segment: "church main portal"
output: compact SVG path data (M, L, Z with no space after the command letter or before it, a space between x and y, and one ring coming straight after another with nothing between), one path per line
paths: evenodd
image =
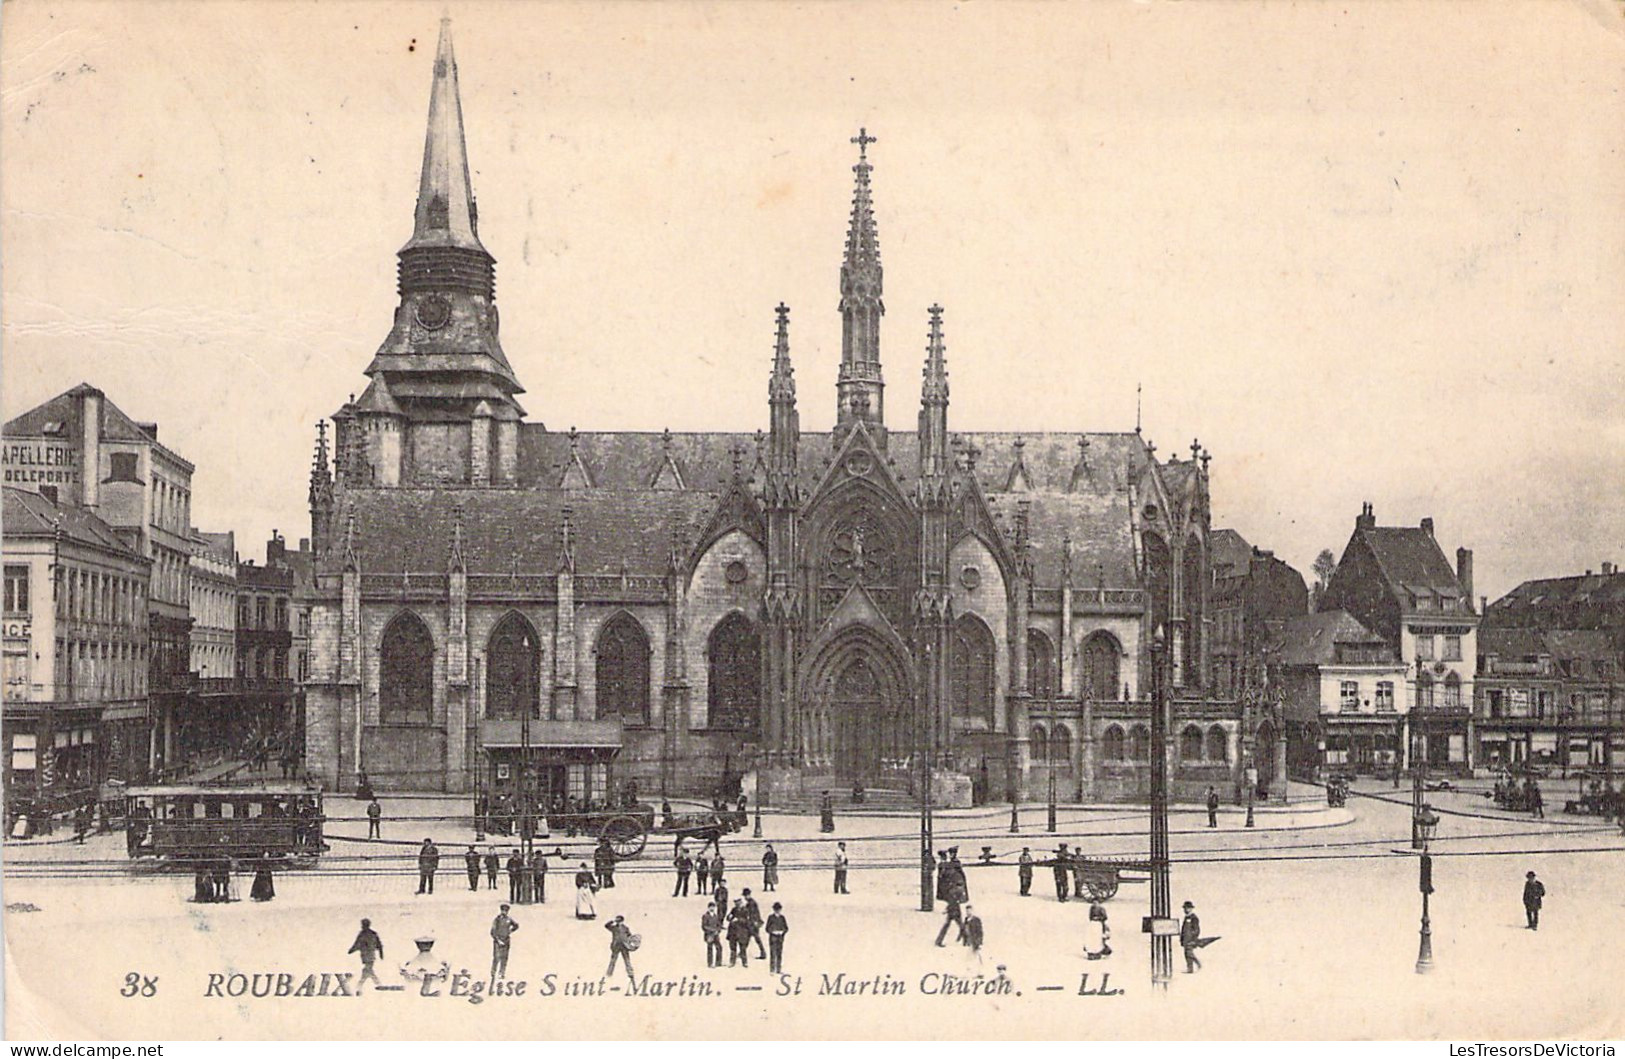
M905 662L896 649L868 630L859 628L848 631L823 649L813 667L803 708L803 748L806 761L815 769L827 770L843 781L881 787L906 787L922 735L918 727L913 688Z

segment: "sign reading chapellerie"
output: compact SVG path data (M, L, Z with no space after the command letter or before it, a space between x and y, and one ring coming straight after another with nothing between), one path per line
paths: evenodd
M3 483L14 485L74 485L80 482L79 455L76 449L60 442L43 439L8 440L0 448L0 466L3 470Z

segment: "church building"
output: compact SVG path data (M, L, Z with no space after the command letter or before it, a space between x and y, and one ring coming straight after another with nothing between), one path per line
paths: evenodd
M505 791L525 779L549 797L702 796L740 784L769 804L801 804L827 790L917 791L928 758L939 805L1030 798L1136 798L1148 791L1153 642L1161 642L1169 686L1171 775L1178 795L1236 788L1251 741L1236 703L1208 699L1209 459L1198 443L1164 461L1139 433L962 432L950 428L947 326L941 306L917 309L925 340L917 417L888 421L880 342L883 276L866 131L859 131L852 204L838 276L841 351L833 431L801 430L789 308L777 306L774 348L763 350L766 422L755 432L559 432L526 420L521 383L500 342L492 257L479 238L449 26L443 22L434 67L425 151L411 237L399 252L399 304L361 393L320 427L310 487L315 573L305 725L308 767L333 789L349 789L363 770L378 790Z

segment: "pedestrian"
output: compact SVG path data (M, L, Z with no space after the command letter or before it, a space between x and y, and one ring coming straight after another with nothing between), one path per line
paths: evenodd
M948 865L948 871L962 903L969 903L968 882L963 864L959 860L957 847L950 847L948 851L949 858Z
M1540 912L1545 894L1545 886L1537 879L1535 871L1527 871L1523 892L1523 902L1526 913L1527 929L1538 930Z
M849 866L849 859L844 841L839 841L835 857L834 866L834 893L844 895L848 893L847 884L847 878Z
M489 889L497 889L497 883L501 862L499 855L494 847L489 847L484 857L484 865Z
M1087 960L1098 960L1109 956L1112 951L1109 944L1110 932L1106 909L1099 902L1091 903L1085 932L1084 951Z
M713 888L721 883L724 876L725 868L725 859L718 848L712 860L710 869Z
M546 884L549 867L548 861L542 850L534 847L529 858L528 871L528 879L530 884L533 901L537 903L546 903ZM556 849L555 855L559 855Z
M1532 815L1537 818L1544 819L1543 798L1540 786L1531 779L1529 785L1529 799Z
M976 960L980 962L980 953L984 938L982 921L970 904L965 904L964 909L964 919L962 925L960 941L970 949Z
M375 985L382 985L374 969L374 961L384 955L384 949L378 934L371 929L371 920L363 917L360 921L360 929L348 952L358 954L361 960L362 970L359 984L363 984L370 978Z
M1074 850L1071 859L1072 889L1072 897L1080 900L1084 897L1085 881L1085 862L1081 850Z
M257 902L269 901L275 899L274 880L269 856L267 852L255 865L254 874L250 893L251 899Z
M509 882L510 902L517 904L522 903L521 898L523 890L523 877L526 870L526 866L521 851L515 847L511 853L506 864Z
M697 876L697 893L706 895L709 891L709 870L710 864L706 849L702 847L694 862L695 869Z
M693 866L692 860L685 849L679 848L674 861L674 865L676 872L676 882L671 896L675 897L689 895L690 878Z
M729 968L737 964L747 967L749 958L748 947L750 935L749 919L743 898L738 898L728 914L727 936L729 944Z
M1201 946L1201 934L1200 921L1195 912L1193 903L1187 900L1183 905L1184 916L1181 925L1179 937L1186 964L1185 973L1194 973L1201 969L1202 965L1196 953Z
M375 798L370 801L366 811L368 819L368 839L381 839L381 806Z
M609 889L615 886L614 880L615 854L610 845L607 837L602 837L594 854L594 866L596 870L600 889Z
M742 899L744 903L750 935L750 939L755 941L759 959L766 959L767 955L761 934L761 929L764 923L759 904L753 896L749 887L742 889Z
M1218 827L1217 816L1220 803L1216 788L1210 785L1206 801L1208 817L1208 827L1213 828Z
M481 858L475 846L470 844L464 855L465 867L471 891L477 891L481 872Z
M613 974L617 959L622 960L630 982L635 981L630 955L641 945L641 938L631 932L624 921L624 917L617 915L604 926L610 933L610 960L605 976Z
M82 846L91 828L91 814L88 805L81 804L74 812L75 843Z
M493 951L491 971L491 980L504 979L510 951L511 935L519 929L519 924L509 916L510 905L502 903L498 916L494 918L490 931L493 942Z
M1069 866L1070 856L1067 843L1061 843L1057 849L1055 859L1051 862L1054 876L1055 887L1058 901L1064 903L1069 900Z
M673 812L671 804L667 799L663 797L661 805L662 823L662 827L668 830L672 829L673 825Z
M963 885L959 881L948 858L948 853L943 853L943 863L939 866L936 897L946 902L947 908L945 919L935 941L936 947L944 947L946 938L950 925L956 925L958 929L958 940L963 941L965 936L965 926L962 906L966 897Z
M578 920L591 920L597 918L593 895L596 889L596 880L586 862L581 862L575 878L576 891L575 915Z
M718 880L712 891L713 902L718 909L719 915L726 919L731 909L729 901L729 890L724 880Z
M783 950L785 937L789 930L786 918L782 913L782 903L774 902L772 906L772 913L766 920L766 931L768 935L770 972L775 973L782 973Z
M418 864L420 880L417 894L434 893L434 878L438 868L440 853L430 837L425 839L418 853Z
M821 822L820 829L822 833L833 833L835 829L833 801L829 791L824 791L821 800Z
M778 868L779 858L771 843L768 843L762 856L763 872L763 892L775 892L778 881Z
M1024 897L1029 896L1034 874L1034 861L1028 847L1023 847L1018 863L1019 895Z
M723 930L723 919L715 904L707 903L701 919L701 928L706 947L707 968L721 967L722 955L721 935Z

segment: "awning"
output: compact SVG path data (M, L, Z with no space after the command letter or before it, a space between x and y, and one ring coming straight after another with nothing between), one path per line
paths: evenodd
M623 744L621 724L614 721L580 721L532 720L529 725L528 742L531 748L594 748L619 749ZM519 748L526 744L521 724L518 720L486 720L481 722L481 744L487 748Z

